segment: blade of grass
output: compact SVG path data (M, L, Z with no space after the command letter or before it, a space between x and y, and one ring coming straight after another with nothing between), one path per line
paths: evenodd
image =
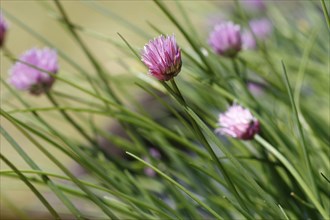
M255 140L261 144L265 149L273 154L289 171L299 184L301 188L305 191L306 194L312 202L324 219L327 219L328 217L327 213L323 208L319 202L319 200L318 200L310 189L308 183L307 185L301 176L289 161L274 147L261 137L259 135L255 135Z
M204 203L188 190L184 187L178 183L170 177L155 167L149 163L136 156L135 155L128 152L125 152L129 155L142 163L147 166L151 168L160 175L168 181L174 185L185 193L195 201L202 207L209 212L217 219L224 219L220 216L208 206Z
M140 56L135 50L128 42L120 33L117 33L121 39L122 39L132 52L137 58L140 62L141 57L140 59Z
M119 114L116 115L117 119L128 122L133 123L140 126L149 128L148 127L148 125L157 130L165 134L172 139L176 141L177 141L190 149L193 149L194 152L199 154L199 155L204 157L208 157L206 153L200 149L195 146L191 143L185 139L182 139L182 137L177 135L177 134L161 126L150 119L142 116L129 110L124 107L119 105L100 95L95 94L92 92L64 78L46 71L28 63L18 60L9 56L8 55L9 58L19 62L23 63L28 66L30 66L36 69L51 75L53 77L89 95L99 99L112 106L118 108L121 112L129 115L134 117L133 121L132 118L128 118L126 114L122 116ZM110 115L113 115L113 112L109 112ZM140 120L139 123L136 119Z
M211 146L206 139L200 128L193 117L189 114L188 110L189 108L186 103L174 79L172 79L171 82L173 88L171 89L166 83L162 83L166 88L175 98L182 106L184 106L187 111L189 119L192 125L192 129L200 141L207 150L216 164L219 169L219 170L223 175L227 184L232 192L233 192L236 199L242 208L243 209L244 209L246 213L250 212L248 208L243 199L237 190L229 175L224 166L220 161ZM253 219L252 216L249 216L249 219Z
M81 48L84 52L90 61L99 77L101 78L104 85L108 94L118 103L121 103L119 99L116 95L113 90L110 86L107 78L102 67L101 66L97 61L91 52L76 32L74 28L70 25L71 23L68 16L59 0L54 0L56 6L60 12L62 16L64 21L66 22L68 30Z
M316 186L314 178L314 174L312 168L310 160L308 153L306 142L303 130L300 121L297 108L295 102L292 92L292 91L287 74L286 68L283 61L281 61L282 66L283 70L284 80L290 100L295 121L295 125L296 124L298 128L302 149L303 147L303 153L304 165L306 166L308 174L308 181L311 186L312 190L319 199L319 195Z
M47 175L41 175L42 179L57 196L63 203L72 213L78 219L84 219L82 214L73 204L56 186L48 177ZM1 125L0 127L0 132L6 139L14 148L24 160L32 169L42 171L39 167L27 154L18 144L6 131Z
M40 34L32 29L28 26L22 21L18 19L10 13L3 9L2 10L8 18L9 18L18 25L37 39L49 46L49 47L56 48L57 53L69 64L85 77L91 85L94 91L98 94L98 90L97 89L92 82L92 80L89 75L84 69L82 66L77 63L72 59L63 51L58 47L53 44Z
M85 185L93 188L116 196L124 200L126 200L147 209L149 209L161 215L165 218L167 219L171 219L172 217L164 212L160 211L156 206L151 206L150 203L146 203L134 197L129 196L123 193L116 191L97 185L94 183L88 182L83 180L79 180L81 183ZM20 170L21 173L28 174L41 174L49 176L63 180L69 181L73 182L71 181L73 180L68 177L57 174L42 171L34 170ZM2 170L1 172L0 170L0 175L10 175L14 172L12 171ZM87 195L82 192L79 194L82 194ZM74 190L78 193L80 191Z
M9 115L4 111L0 108L0 113L9 121L26 137L42 152L55 164L67 175L72 179L74 183L86 193L90 198L106 215L112 219L118 219L101 201L97 198L95 194L88 189L85 185L81 184L77 178L58 160L48 151L40 144L29 134L18 125L15 122L10 115Z
M63 116L69 123L70 124L90 143L93 147L97 147L98 145L94 139L90 137L80 125L68 114L67 114L65 110L59 109L58 109L59 111ZM50 101L55 107L59 107L59 105L55 99L50 92L46 92L47 97Z
M235 168L239 173L251 186L259 196L260 196L267 202L268 208L272 208L274 212L278 215L280 215L278 208L275 204L276 204L274 200L265 192L249 174L249 173L237 159L228 150L220 141L210 129L204 123L192 110L188 109L187 108L188 113L193 117L202 130L221 150L225 155L231 161Z
M283 214L283 215L285 218L285 220L290 220L284 210L281 205L278 205L280 209Z
M0 153L0 159L1 159L15 172L18 176L31 190L38 198L42 203L48 210L52 216L56 219L61 219L61 218L54 208L48 203L48 202L42 195L30 182L16 167L16 166L9 161L4 155Z
M330 179L328 179L321 171L321 176L329 183L330 183Z
M330 29L330 16L329 16L327 7L324 0L321 0L322 8L326 22L328 26L328 29Z

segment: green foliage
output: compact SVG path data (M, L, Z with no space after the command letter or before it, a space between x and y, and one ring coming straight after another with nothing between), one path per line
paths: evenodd
M37 4L50 14L52 19L65 29L85 58L84 63L66 53L66 48L57 45L33 29L29 23L21 20L4 7L3 14L11 23L11 29L20 27L43 45L56 48L65 66L54 77L56 81L54 88L42 97L30 98L12 88L1 75L1 89L2 99L0 132L4 138L0 158L4 163L0 175L8 182L23 181L45 207L46 216L58 219L274 219L329 219L330 194L329 185L330 172L329 153L329 16L326 1L316 3L304 1L293 6L288 3L278 4L274 1L267 1L267 15L274 25L273 34L264 42L258 42L258 50L241 51L235 60L216 55L207 44L207 29L193 23L206 18L189 13L186 2L154 1L153 10L162 15L167 26L158 25L154 22L146 21L148 29L140 27L100 2L78 2L74 3L102 16L102 22L115 21L135 35L130 35L115 31L115 38L73 20L64 0L55 2L39 1L30 4ZM182 71L176 78L168 82L160 82L147 75L140 58L141 44L135 45L134 36L147 42L153 37L166 32L166 28L175 33L182 51L183 62ZM217 115L233 103L237 103L249 109L261 124L261 131L252 141L244 141L226 137L216 134ZM254 14L245 10L238 0L232 5L219 5L214 2L190 2L195 7L217 7L217 14L224 7L232 12L229 18L245 27ZM113 74L114 70L105 65L91 45L85 42L85 36L114 48L115 62L120 66L121 74ZM11 51L10 44L2 48L1 58L9 62L21 62ZM29 168L21 168L17 161L8 156L3 148L14 149L16 157L22 158ZM47 159L47 166L25 147L24 139ZM83 175L76 174L62 158L68 158L83 170ZM247 87L250 82L261 85L262 91L258 95ZM51 191L60 201L61 205L44 195ZM158 158L151 153L151 149L157 149L162 156ZM289 9L300 12L303 17L288 13ZM19 209L31 217L30 211L9 205L14 209ZM110 123L110 129L105 129L104 122ZM7 190L4 184L0 191ZM90 64L89 70L83 67ZM10 201L9 197L1 200ZM42 104L36 98L43 100Z

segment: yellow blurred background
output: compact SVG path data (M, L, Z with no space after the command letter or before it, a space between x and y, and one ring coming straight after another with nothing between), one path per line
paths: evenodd
M138 35L114 18L108 17L91 7L90 3L97 3L101 9L110 10L128 21L134 26L146 31L150 36L157 36L157 33L148 25L149 21L165 33L176 34L179 44L183 44L183 38L153 2L149 1L89 1L63 0L62 3L72 22L105 35L110 38L121 41L117 32L124 36L130 43L140 49L148 41ZM94 75L94 70L82 50L65 29L55 18L56 14L50 11L57 11L53 1L39 0L35 1L25 0L1 0L1 10L11 14L37 33L41 35L75 61L84 69ZM34 219L43 216L39 213L46 212L42 205L24 184L15 179L1 176L0 184L1 188L1 203L0 207L1 219L17 219L21 210L31 211L35 212ZM114 75L119 74L124 70L118 65L118 60L124 60L129 62L122 52L110 44L85 34L80 34L86 44L99 61ZM8 49L16 56L33 47L42 47L46 45L24 30L8 18L9 27L5 44ZM1 117L1 124L6 130L43 170L56 173L61 173L59 169L55 166L39 151L16 129L7 121ZM181 1L181 6L188 12L190 21L197 27L202 27L208 15L217 15L217 8L212 2L201 4L197 1ZM1 153L11 160L19 169L29 169L28 165L21 158L6 140L1 135ZM1 106L6 110L14 109L18 107L22 108L5 87L1 85ZM74 130L59 120L60 116L54 113L43 113L52 124L57 126L69 136L78 138ZM78 80L76 70L60 58L60 75L70 80ZM45 97L32 97L28 93L20 92L21 96L33 106L46 107L51 105ZM5 57L1 51L1 77L6 81L8 70L12 64L10 60ZM58 151L51 148L52 153L69 167L74 165L73 161ZM54 84L53 90L73 94L75 90L60 82ZM27 123L31 122L30 113L19 114L19 118ZM166 2L169 8L178 12L177 4L173 2ZM46 197L51 199L51 195L47 196L48 188L37 186L40 190L45 192ZM99 119L101 128L107 126L103 119ZM9 170L1 160L1 170ZM58 200L55 207L62 207ZM13 211L12 206L16 206L19 210ZM179 18L183 19L182 15L178 14ZM46 148L48 143L44 143Z

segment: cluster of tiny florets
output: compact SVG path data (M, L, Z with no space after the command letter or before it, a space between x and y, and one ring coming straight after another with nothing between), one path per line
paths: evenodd
M171 79L177 75L181 70L182 63L181 56L181 51L176 42L175 35L170 36L166 36L161 35L153 40L149 41L149 43L145 45L142 54L142 61L149 69L149 74L162 81L166 81Z
M231 106L226 112L219 114L219 118L218 123L219 128L216 131L216 132L233 137L238 139L247 140L253 139L254 135L258 133L260 129L259 121L255 118L249 110L244 108L241 106L234 104L236 105Z
M47 91L50 89L54 82L54 78L50 74L56 74L58 70L58 60L56 51L52 49L46 48L41 49L33 48L23 53L19 58L19 61L10 69L9 76L9 83L13 85L16 89L21 90L28 90L31 94L38 95Z

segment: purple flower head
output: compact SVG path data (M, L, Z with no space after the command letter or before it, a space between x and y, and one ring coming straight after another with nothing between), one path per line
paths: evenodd
M174 34L171 36L166 36L166 37L162 35L154 39L149 41L149 43L145 45L143 50L141 59L144 64L149 68L149 74L157 78L158 80L165 81L169 80L176 76L180 72L182 64L181 55L181 51L176 42Z
M264 91L264 86L260 85L262 84L251 82L250 81L247 85L248 89L253 95L258 96L262 95Z
M150 156L156 160L160 160L161 158L161 153L155 148L150 148L149 150ZM151 168L150 167L146 167L145 169L144 167L144 172L147 176L152 177L156 176L156 172ZM149 162L149 159L146 157L144 157L144 161L145 160Z
M2 46L5 40L5 36L8 28L8 26L4 18L1 13L0 11L0 47Z
M216 132L233 137L238 139L245 140L249 140L253 139L254 135L259 132L260 128L259 121L255 118L253 116L249 110L242 107L243 106L236 105L232 105L226 112L219 115L219 119L218 124L221 127L217 129L216 128Z
M21 55L19 60L23 62L16 62L10 70L10 74L9 83L11 84L19 90L29 90L31 94L38 95L49 90L54 82L54 78L48 74L24 63L28 63L41 69L51 73L56 74L58 70L58 60L56 51L52 49L46 48L40 49L36 48L32 48Z
M150 155L154 158L156 159L160 159L161 157L161 153L155 148L150 148L149 151Z
M245 50L249 50L249 49L253 50L256 49L257 45L256 40L255 40L253 35L249 30L245 29L242 34L242 48Z
M243 43L243 48L246 49L255 49L256 47L256 42L253 35L254 34L257 39L260 40L264 40L271 34L272 30L272 25L270 21L268 19L264 18L263 19L253 20L250 21L249 24L253 34L248 30L247 29L243 31L242 37Z
M249 23L250 26L253 32L256 36L259 39L263 40L265 39L271 34L272 30L272 23L266 18L261 18L263 19L251 20Z
M237 53L241 50L242 43L240 30L240 26L235 24L231 22L225 22L215 26L212 32L210 33L208 42L215 52L221 55L229 57L235 57Z

